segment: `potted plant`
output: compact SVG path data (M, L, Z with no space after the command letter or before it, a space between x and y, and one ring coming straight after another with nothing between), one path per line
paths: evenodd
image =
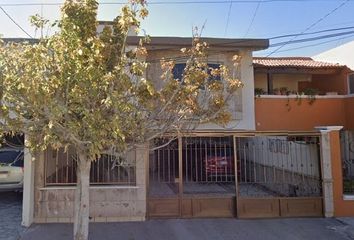
M274 88L273 91L273 95L281 95L281 92L279 88Z
M287 95L288 89L287 87L281 87L279 90L282 96L283 95Z
M255 93L255 96L260 97L260 95L264 95L266 92L261 88L256 88L254 89Z

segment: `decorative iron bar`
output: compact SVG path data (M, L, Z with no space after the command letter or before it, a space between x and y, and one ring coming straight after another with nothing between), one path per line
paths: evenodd
M319 141L317 137L305 136L259 136L255 137L244 137L236 138L236 151L240 172L238 172L238 189L240 196L255 197L300 197L321 196L322 186L320 168Z
M136 181L135 168L135 159L130 158L127 161L119 159L112 155L103 155L98 159L91 163L90 182L94 185L135 185ZM56 185L75 185L77 180L76 173L76 154L72 149L68 149L66 152L62 149L58 150L47 149L45 157L45 183L47 186Z
M169 143L170 139L158 138L151 142L151 147L158 148L150 154L149 163L149 192L150 196L157 196L161 197L166 196L173 196L179 193L178 185L179 179L179 163L178 144L178 140L174 140Z
M346 194L354 194L354 131L341 131L340 135L341 145L342 160L343 176L343 193Z
M168 144L168 139L155 139L152 144L155 148L159 146L163 146L155 150L150 156L150 164L149 171L150 179L149 190L151 196L170 196L178 194L179 171L182 171L183 191L184 194L208 194L231 193L235 196L235 170L233 144L233 137L187 137L182 139L182 146L178 146L178 141L175 140ZM179 169L179 147L182 147L182 169Z

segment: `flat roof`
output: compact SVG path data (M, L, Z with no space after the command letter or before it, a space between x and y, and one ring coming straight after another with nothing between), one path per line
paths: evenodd
M215 49L234 50L232 49L246 48L254 50L261 50L269 48L269 39L242 39L220 38L201 38L201 40L207 42L211 48ZM176 47L174 48L190 47L192 43L193 38L189 37L165 37L157 36L155 37L153 36L149 38L151 40L149 44L146 44L147 47L151 49L166 48L171 48ZM127 43L131 45L137 45L143 37L137 36L131 36L127 38Z
M269 44L269 39L241 39L219 38L201 38L201 40L206 42L209 44L210 48L224 50L233 50L241 48L245 48L255 50L262 50L268 48ZM148 49L174 48L179 49L177 48L190 47L192 43L192 37L150 37L150 43L146 44ZM22 42L37 43L40 39L26 38L1 38L6 42L15 42L17 43ZM139 36L129 36L127 39L127 45L137 45L143 37Z

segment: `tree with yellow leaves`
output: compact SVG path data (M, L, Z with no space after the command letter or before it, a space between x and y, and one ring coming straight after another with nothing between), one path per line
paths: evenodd
M26 137L25 145L33 152L44 151L49 147L55 149L73 147L76 151L77 173L77 186L75 198L74 229L74 239L79 240L88 240L89 212L89 179L91 163L104 153L113 149L115 153L123 155L128 150L139 144L146 143L167 133L171 136L175 136L185 131L189 131L199 124L207 122L226 124L230 119L230 114L227 110L227 101L234 92L241 87L240 81L231 77L227 68L223 65L216 69L210 69L207 64L207 57L208 44L201 41L196 35L189 49L182 49L183 54L188 57L182 79L175 79L172 73L174 61L161 60L163 87L157 88L151 79L146 79L144 74L148 65L145 61L147 53L143 39L135 48L127 47L128 32L132 29L138 30L140 23L148 14L145 0L131 0L122 10L119 16L114 20L112 28L106 27L101 34L97 34L97 14L98 2L94 0L66 0L63 6L61 20L57 22L58 32L53 35L40 39L37 44L21 43L0 43L0 129L2 133L23 133ZM48 22L33 16L32 21L38 28ZM210 75L221 77L222 81L213 81Z

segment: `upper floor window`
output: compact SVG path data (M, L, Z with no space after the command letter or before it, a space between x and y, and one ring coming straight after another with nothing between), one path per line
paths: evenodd
M354 94L354 73L350 74L348 78L349 94Z
M176 63L173 69L173 75L175 79L177 79L181 80L183 77L184 70L186 66L186 63ZM207 70L210 75L211 69L216 69L220 67L220 64L214 63L208 63L208 70ZM210 80L220 80L220 76L215 76L217 77L210 77Z

